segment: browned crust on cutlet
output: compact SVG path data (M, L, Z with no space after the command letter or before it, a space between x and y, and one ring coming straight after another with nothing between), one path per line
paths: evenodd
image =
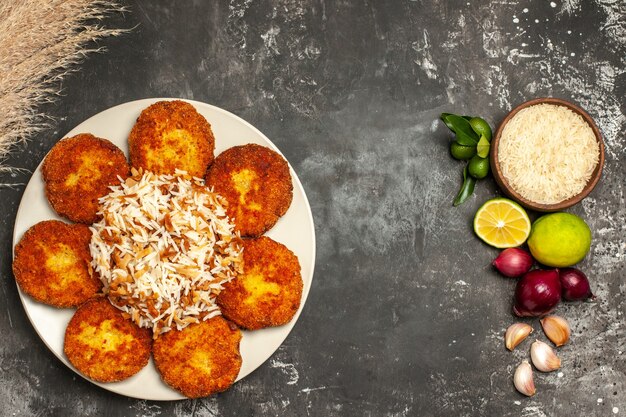
M198 398L224 391L230 387L237 378L242 362L239 347L242 336L241 332L237 327L220 316L217 316L197 324L193 324L179 331L175 329L161 335L154 341L153 356L156 367L162 377L163 381L189 398Z
M244 273L228 283L224 284L224 288L217 298L217 303L220 307L223 315L228 319L243 328L253 330L273 326L278 326L288 323L296 313L300 305L303 287L300 266L297 256L285 246L265 236L254 239L243 239L243 261Z
M112 306L106 298L99 297L86 302L78 308L68 325L65 332L64 351L69 361L84 375L95 381L102 382L111 382L124 380L137 373L148 363L151 352L151 332L147 329L140 328L131 321L123 317L121 311Z
M124 179L130 174L129 165L123 152L116 146L108 140L96 137L91 134L80 134L61 140L53 147L45 159L42 167L42 171L47 199L58 214L76 222L90 224L98 220L98 199L109 193L109 186L119 184L118 176Z
M206 174L207 167L213 162L214 156L215 140L210 125L204 117L198 113L192 105L184 101L177 100L173 101L161 101L153 104L142 111L131 131L129 138L129 151L131 165L136 168L141 168L159 174L174 174L177 169L187 171L191 176L202 177Z
M226 198L228 203L227 212L230 218L234 220L236 230L240 232L242 236L257 237L269 230L288 209L291 203L293 195L293 186L288 164L280 154L266 147L255 144L231 147L219 155L207 172L206 181L207 186L213 187L214 191Z
M102 284L97 275L90 267L91 258L89 247L91 232L87 226L77 224L71 225L55 220L49 220L38 223L27 230L15 248L15 257L13 263L13 273L18 284L23 291L37 301L57 307L75 307L93 297L100 291Z

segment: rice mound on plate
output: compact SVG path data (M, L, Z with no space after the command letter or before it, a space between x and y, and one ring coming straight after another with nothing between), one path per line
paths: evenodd
M173 175L166 174L160 175L133 169L132 175L100 200L102 220L92 225L92 239L90 245L93 269L98 272L104 285L104 290L112 304L123 311L126 316L142 327L152 328L155 338L175 327L180 330L192 323L196 323L221 314L215 300L225 284L243 272L242 242L226 212L224 199L205 186L202 179L190 176L183 171L178 171Z

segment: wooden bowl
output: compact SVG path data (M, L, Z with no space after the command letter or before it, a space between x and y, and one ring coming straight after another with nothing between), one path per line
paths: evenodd
M491 143L490 160L493 175L500 188L511 198L519 203L526 208L543 212L552 212L562 210L577 204L591 192L598 182L601 176L605 158L605 150L601 134L593 120L583 109L567 101L555 98L538 98L523 103L514 108L505 118L499 126L495 136ZM586 185L580 193L566 200L552 204L545 204L534 202L523 197L512 188L504 176L500 165L498 161L498 146L504 128L511 118L515 116L520 110L536 104L549 104L563 106L568 108L581 116L591 127L599 146L599 158L598 163L593 172L591 177Z

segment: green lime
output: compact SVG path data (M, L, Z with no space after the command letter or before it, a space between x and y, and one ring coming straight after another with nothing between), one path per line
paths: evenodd
M450 150L453 157L458 160L468 160L476 154L476 147L466 146L462 145L457 142L453 142L450 147Z
M477 145L477 155L482 158L486 158L488 156L490 149L490 144L489 142L484 135L482 135Z
M489 159L485 158L482 158L476 154L470 161L468 165L468 171L471 176L477 179L481 179L486 177L489 171Z
M479 117L475 117L469 120L470 125L474 131L480 136L484 136L488 142L492 137L492 131L488 123L483 119Z
M581 261L589 251L591 242L591 231L587 224L579 217L573 214L562 212L542 216L533 223L527 243L534 258L539 262L547 266L558 267L566 267L571 266Z

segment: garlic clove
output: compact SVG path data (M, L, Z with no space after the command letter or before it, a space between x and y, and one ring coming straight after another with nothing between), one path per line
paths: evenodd
M548 316L540 320L543 330L547 337L558 347L562 346L568 342L570 337L571 332L570 327L567 321L563 318L559 316L553 315Z
M516 389L521 393L527 396L533 396L536 392L533 377L532 367L530 365L528 361L524 360L516 369L514 375L514 384Z
M513 323L507 330L505 334L505 345L507 349L511 351L525 339L533 330L531 326L525 323Z
M540 371L545 372L550 372L560 368L561 365L561 361L550 346L543 342L536 340L531 346L530 352L533 365Z

